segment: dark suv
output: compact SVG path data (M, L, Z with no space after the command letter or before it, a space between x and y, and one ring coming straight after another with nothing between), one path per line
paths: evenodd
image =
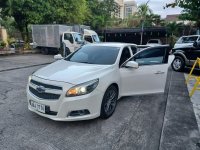
M171 65L173 69L173 70L177 71L181 71L186 67L192 67L194 63L198 56L200 59L200 41L198 42L194 42L193 46L192 46L177 48L172 49L172 53L175 55L175 59L173 61Z

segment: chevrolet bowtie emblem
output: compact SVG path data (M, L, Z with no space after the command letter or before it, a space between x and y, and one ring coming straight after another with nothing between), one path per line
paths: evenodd
M39 93L44 93L45 91L45 87L43 86L37 86L36 89Z

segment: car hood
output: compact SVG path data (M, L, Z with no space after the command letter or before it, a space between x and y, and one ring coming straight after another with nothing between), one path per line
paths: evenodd
M91 80L98 78L99 78L100 73L102 73L105 69L106 71L109 67L113 67L110 65L100 65L88 64L72 62L67 61L63 60L59 60L45 67L40 69L33 74L35 76L48 80L63 82L65 82L73 84L78 84Z

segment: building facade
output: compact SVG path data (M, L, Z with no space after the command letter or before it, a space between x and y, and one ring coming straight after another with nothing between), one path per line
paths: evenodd
M137 10L137 5L135 1L133 0L131 1L125 1L124 4L124 18L130 17L129 16L134 14Z
M5 28L0 26L0 41L4 41L7 45L7 39L8 37L7 32Z
M114 15L116 18L120 18L123 19L124 17L124 0L115 0L116 12L115 11Z
M137 10L137 5L135 1L135 0L128 1L124 0L115 0L116 10L116 12L114 14L115 17L123 19L128 17L129 16L134 14Z

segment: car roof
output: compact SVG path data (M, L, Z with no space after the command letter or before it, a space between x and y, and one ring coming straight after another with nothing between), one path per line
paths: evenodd
M87 46L102 46L115 47L122 47L131 45L132 46L138 46L136 44L128 43L113 42L102 42L100 43L93 43L85 45Z

